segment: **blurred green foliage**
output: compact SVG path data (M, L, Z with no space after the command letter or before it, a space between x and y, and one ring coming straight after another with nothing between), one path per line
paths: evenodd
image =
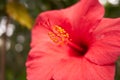
M25 26L27 25L20 25L22 24L18 19L20 18L14 19L10 16L9 24L10 23L15 25L15 29L14 32L12 36L7 36L7 41L5 42L9 42L11 44L9 48L6 53L6 67L5 80L26 80L25 66L25 62L27 58L27 54L28 54L30 48L29 46L31 37L30 34L30 30L28 30ZM9 1L16 1L25 6L25 9L29 11L28 12L27 15L31 17L35 22L35 19L39 13L40 13L47 10L58 9L64 8L69 6L77 2L77 0L18 0L0 0L0 21L1 21L3 17L7 16L11 13L7 13L6 10L6 6ZM114 18L116 17L120 17L120 5L114 6L109 4L107 5L106 6L106 12L105 17L110 17ZM120 60L118 60L116 64L117 64L116 76L115 77L116 80L120 80ZM2 39L2 36L0 36L0 39ZM25 18L21 18L25 21L27 21L23 19ZM22 13L22 10L19 11ZM22 16L17 16L20 17ZM17 11L17 8L16 9Z
M9 16L13 19L17 21L22 25L27 27L29 29L33 28L32 27L33 21L30 15L29 14L29 13L26 8L25 5L22 4L17 1L10 1L12 2L8 2L6 6L6 11Z

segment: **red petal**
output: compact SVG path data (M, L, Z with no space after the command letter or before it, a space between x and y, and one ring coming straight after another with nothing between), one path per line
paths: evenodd
M50 79L52 74L52 70L54 66L59 58L62 58L68 54L68 47L64 45L65 46L59 46L51 40L48 34L50 28L55 25L62 26L62 27L68 29L65 27L70 27L70 25L64 17L57 11L50 11L52 12L47 12L43 13L38 17L35 25L32 31L32 39L31 48L32 48L29 54L28 59L26 64L27 70L27 79L30 80L48 80ZM55 56L50 58L49 58L50 56Z
M80 1L76 4L66 9L63 9L63 11L64 15L68 17L70 20L72 24L72 26L75 26L80 27L80 26L81 22L81 18L85 18L88 24L91 23L92 25L96 25L96 21L97 23L102 18L104 14L104 10L103 6L100 5L98 1L99 0L82 0ZM81 27L85 27L83 26L81 26Z
M44 57L39 56L35 57L36 56L29 55L26 65L27 69L27 80L50 80L51 79L53 74L52 71L54 69L54 65L55 67L57 62L58 62L59 58L53 56L53 57L48 56ZM36 54L45 54L41 52L42 53L38 52L38 53L36 51L32 51L32 53Z
M46 52L47 50L47 53L51 53L52 54L62 52L60 53L64 53L64 49L65 50L67 51L66 46L59 46L51 40L48 34L50 31L49 29L55 25L57 25L64 28L68 30L69 30L71 29L67 27L70 27L70 25L67 19L60 14L59 11L49 11L51 12L47 12L43 13L37 18L36 23L32 31L32 40L31 47L38 46L39 48L39 50L43 51L41 52ZM62 51L59 49L60 47L62 50Z
M86 62L86 63L84 61L84 64L86 64L84 67L83 69L85 70L84 75L88 76L87 77L86 76L84 80L114 80L115 70L115 65L111 65L109 66L110 65L106 66L102 66L91 63Z
M74 42L78 44L80 44L80 42L84 42L85 41L85 42L89 44L91 42L87 41L84 40L87 40L91 38L91 36L89 32L92 28L95 28L103 17L104 13L104 7L99 4L98 0L82 0L80 1L74 5L66 9L63 9L62 11L64 16L65 16L69 19L72 26L72 37Z
M114 80L115 66L116 65L106 66L101 66L94 64L90 62L85 59L74 59L70 58L69 60L65 60L61 61L62 62L58 64L54 71L53 79L58 80Z
M79 61L76 62L71 60L73 59L68 59L70 60L63 60L59 63L58 63L54 69L54 72L53 79L58 80L82 80L79 78L83 78L82 77L79 73L81 69L80 70L80 66L77 66L81 64L77 63L79 64L75 64ZM79 76L78 77L78 75L79 75Z
M97 64L101 64L102 65L107 64L111 64L115 62L118 58L119 55L120 57L120 18L116 19L103 19L100 23L98 27L96 28L94 32L93 32L96 37L96 42L94 43L93 44L89 50L85 57L86 57L93 62Z

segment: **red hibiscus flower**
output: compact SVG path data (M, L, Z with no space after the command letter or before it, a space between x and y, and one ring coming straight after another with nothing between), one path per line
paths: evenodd
M32 31L32 39L31 48L26 65L27 69L27 80L114 80L115 68L115 62L120 54L120 18L114 19L107 18L103 18L104 12L104 8L99 4L97 0L81 0L76 4L66 9L49 11L40 14L37 19L34 27Z

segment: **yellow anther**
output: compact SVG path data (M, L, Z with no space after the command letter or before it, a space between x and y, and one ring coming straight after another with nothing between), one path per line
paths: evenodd
M48 34L51 40L53 40L53 42L58 43L59 42L59 38L57 37L56 36L53 32L49 32Z
M62 28L56 25L52 27L52 32L51 30L48 34L51 40L56 43L60 45L63 44L65 44L68 40L69 42L69 34Z

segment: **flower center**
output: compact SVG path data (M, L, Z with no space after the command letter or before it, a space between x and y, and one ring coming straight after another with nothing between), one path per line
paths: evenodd
M79 44L81 45L79 46L72 42L72 39L70 39L70 35L62 28L59 26L55 25L52 27L52 31L51 29L49 33L48 31L48 34L51 40L56 43L56 44L62 46L60 45L64 45L64 44L69 46L70 47L79 54L76 55L81 55L85 54L87 50L87 46L82 43L83 44Z

